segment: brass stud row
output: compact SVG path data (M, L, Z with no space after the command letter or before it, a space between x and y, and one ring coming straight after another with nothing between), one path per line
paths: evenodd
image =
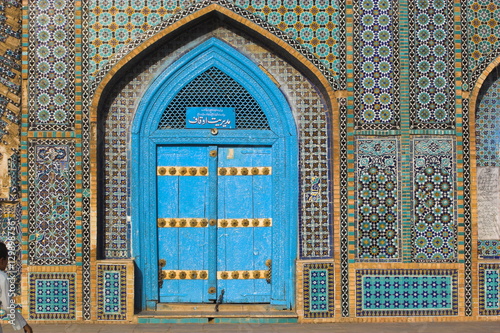
M208 279L208 270L163 270L162 273L162 278L166 280L204 280Z
M218 271L217 274L217 278L220 279L224 280L235 279L266 279L270 276L268 275L270 274L268 270L250 270L246 271Z
M158 166L157 169L157 175L160 176L208 176L208 167L190 167L168 166Z
M218 220L218 226L223 228L232 227L268 227L272 226L272 219L268 218L263 218L265 219L224 219Z
M228 168L223 167L219 167L218 170L218 174L221 176L243 176L250 175L248 176L265 175L271 175L272 173L272 167L226 167Z
M163 228L174 227L178 228L179 227L207 227L209 223L208 219L202 218L158 218L157 221L157 226Z
M212 219L209 220L205 218L157 218L157 226L161 228L173 228L196 227L207 227L208 225L213 226L217 225L217 226L222 228L237 227L268 227L272 226L272 219L268 218L260 219L222 219L218 220Z

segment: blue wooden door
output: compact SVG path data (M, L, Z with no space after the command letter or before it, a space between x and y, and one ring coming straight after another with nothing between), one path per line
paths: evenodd
M210 214L210 182L209 161L210 163L209 147L165 147L159 146L157 153L157 207L158 243L160 302L208 302L210 296L208 292L209 286L210 253L214 251L214 246L210 242L209 219L213 218Z
M218 285L219 294L224 290L223 301L229 303L270 303L271 286L272 250L271 246L272 228L272 169L271 148L263 147L244 147L242 148L220 148L218 164L218 208L217 251Z
M270 147L160 146L157 152L157 184L159 271L160 302L213 302L217 300L227 303L269 303L271 298L272 274L272 231L273 225L272 206L272 156Z

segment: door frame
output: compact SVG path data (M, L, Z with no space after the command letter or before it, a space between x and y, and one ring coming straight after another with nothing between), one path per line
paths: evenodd
M278 288L272 288L271 304L292 309L295 305L295 262L297 258L298 192L298 149L297 132L292 112L283 94L268 76L254 63L232 47L216 38L210 38L183 56L167 68L151 83L140 102L131 127L131 146L129 158L132 255L137 266L135 282L136 308L154 310L159 299L158 280L158 253L156 217L156 146L161 145L224 145L271 146L273 151L273 190L276 200L276 228L273 232L273 243L281 245L273 248L273 277L284 284ZM210 129L157 130L164 109L183 87L210 67L216 67L231 77L245 88L257 101L266 114L271 130L220 130L217 135L212 135Z

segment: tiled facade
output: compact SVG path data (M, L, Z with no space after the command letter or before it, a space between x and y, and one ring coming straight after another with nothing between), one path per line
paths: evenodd
M500 231L500 212L490 208L500 199L499 132L498 105L500 49L500 1L388 0L87 0L80 2L38 0L31 2L0 1L0 238L12 248L10 274L15 277L23 312L31 320L134 322L134 279L130 205L130 133L135 111L150 83L175 60L210 37L216 37L235 48L268 73L289 101L297 128L299 184L298 221L295 305L300 321L391 320L431 316L447 320L490 319L500 315Z

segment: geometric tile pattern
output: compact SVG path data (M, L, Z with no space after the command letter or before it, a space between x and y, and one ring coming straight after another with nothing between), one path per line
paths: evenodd
M500 240L478 240L478 257L481 259L500 259Z
M126 265L97 265L97 320L125 320L127 312L127 284Z
M28 152L29 174L28 180L29 196L29 259L31 265L67 265L74 264L76 256L76 239L75 214L76 194L75 187L76 183L75 164L75 145L73 140L43 140L33 139L28 142Z
M29 49L29 98L32 105L30 106L29 125L31 130L70 130L74 127L75 71L75 26L74 22L75 8L74 2L57 0L53 1L41 0L35 0L30 3L29 10Z
M259 0L249 1L236 0L233 4L246 10L281 30L291 38L295 39L325 64L333 73L336 78L343 72L343 50L339 50L338 43L341 26L338 3L344 1L336 0L321 1L315 0L293 1L279 0L263 1ZM125 45L136 39L147 31L160 24L173 15L184 10L194 4L202 2L198 0L188 2L179 0L173 1L142 0L138 1L108 0L109 1L90 0L90 37L92 42L89 46L90 50L90 73L94 73L107 64L109 59Z
M349 217L348 206L349 189L348 182L348 154L347 143L348 139L347 132L347 121L348 115L347 98L338 98L339 108L339 112L340 134L339 145L340 175L340 208L339 221L340 228L339 232L340 236L340 273L336 278L340 278L341 310L342 317L349 317L349 294L350 290L349 287L350 283L349 278L349 226L348 215Z
M357 316L445 316L458 314L458 270L406 270L402 269L390 270L356 270Z
M454 41L453 37L454 27L453 2L442 0L426 1L409 1L409 5L410 51L410 98L412 128L427 128L442 129L453 128L455 118L454 113L450 115L450 110L454 110L454 88L455 72Z
M482 315L500 315L500 264L479 264L479 314Z
M469 40L468 45L469 65L468 69L472 70L477 67L482 63L484 63L490 53L498 53L500 46L500 0L468 0L468 9L467 16L468 22L464 22L469 29L468 34Z
M413 261L420 262L430 261L435 262L455 262L457 255L457 246L455 198L455 165L454 140L446 138L429 138L417 137L412 139L412 167L413 189L413 216L414 226L412 230L413 234Z
M363 1L354 1L354 51L354 87L355 109L355 124L357 129L398 129L400 124L399 105L399 75L398 0L365 0Z
M464 236L463 241L464 245L463 249L464 267L464 274L463 278L464 284L464 292L465 314L467 316L472 316L473 312L473 272L472 268L473 264L473 240L472 215L471 192L471 188L473 183L471 178L471 154L469 120L469 99L462 99L462 157L463 179L463 232Z
M75 273L29 273L29 319L75 319Z
M314 263L312 264L305 264L303 273L304 279L303 285L304 301L304 318L328 318L334 316L334 268L333 264L321 263Z
M259 52L252 48L256 45L222 27L209 34L228 43L242 52L252 47L251 57L266 68L272 68L274 76L280 80L294 103L294 107L297 114L298 128L301 132L299 146L301 178L301 199L311 193L311 184L314 184L315 200L303 200L299 203L302 214L300 225L300 253L302 258L329 258L332 254L332 233L329 210L330 203L328 149L329 137L328 133L329 119L324 105L311 84L297 71L275 56L263 50ZM127 221L128 207L128 175L127 168L128 130L136 108L135 101L139 99L151 81L157 75L167 56L179 56L189 42L199 43L198 36L205 35L211 28L207 25L190 30L189 36L184 34L170 42L140 64L132 68L110 95L106 119L102 119L104 131L99 154L105 159L104 172L104 198L106 210L102 212L106 222L105 258L127 258L129 249L129 226Z
M486 81L483 87L488 87L482 98L476 111L476 138L477 166L483 167L490 166L500 166L500 156L499 152L500 148L500 79L497 79L493 82Z
M400 219L399 196L399 162L398 157L399 145L397 139L366 139L357 138L356 153L356 198L357 234L357 259L362 260L394 260L399 258L399 223Z

